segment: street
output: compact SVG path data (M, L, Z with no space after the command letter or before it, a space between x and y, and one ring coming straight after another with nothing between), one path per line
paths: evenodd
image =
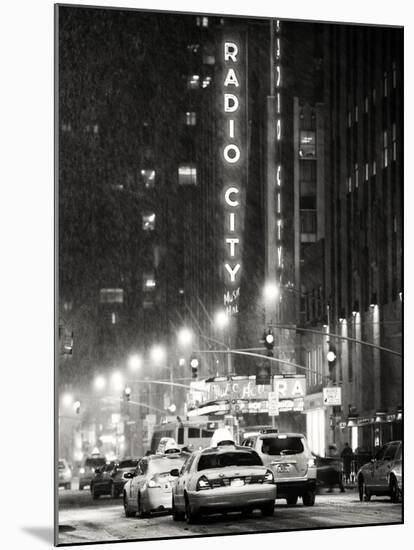
M93 501L88 489L82 492L77 490L59 491L59 544L79 544L83 542L167 538L207 535L216 535L278 531L332 527L398 523L402 523L402 505L391 503L389 497L373 497L371 502L360 503L356 489L348 490L344 493L335 492L318 494L314 507L304 507L301 502L296 507L288 507L284 500L276 500L274 516L270 518L263 518L257 510L248 519L237 513L204 517L195 525L189 525L185 522L173 522L171 515L158 514L148 519L130 518L125 517L121 499L114 500L108 497L102 497L97 501Z

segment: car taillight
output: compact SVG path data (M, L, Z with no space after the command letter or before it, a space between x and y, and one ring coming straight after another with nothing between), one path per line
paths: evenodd
M154 477L150 479L147 484L148 488L160 488L161 486L158 481L155 477Z
M264 482L267 483L274 483L274 478L273 473L269 470L268 469L264 477Z
M315 459L313 458L309 458L307 462L308 467L315 467L316 465Z
M79 471L80 474L84 474L85 472L85 468L81 467Z
M209 480L204 476L203 476L198 479L198 480L196 488L197 491L208 489L211 489L211 486Z

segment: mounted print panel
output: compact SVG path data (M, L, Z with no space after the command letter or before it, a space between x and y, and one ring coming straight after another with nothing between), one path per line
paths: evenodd
M402 317L403 157L403 28L245 16L56 5L56 49L57 272L55 393L55 544L67 545L275 532L295 531L403 523L402 425L403 415Z

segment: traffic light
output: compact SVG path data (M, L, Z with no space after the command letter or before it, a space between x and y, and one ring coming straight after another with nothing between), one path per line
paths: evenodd
M335 346L334 346L328 341L327 343L329 347L326 357L327 357L328 365L330 370L335 366L336 362L337 354Z
M197 379L198 377L198 371L200 364L200 362L198 358L193 356L190 361L190 364L192 372L192 377L193 379Z
M131 396L131 394L132 392L130 387L126 387L124 390L124 396L127 402L128 401L129 403Z
M273 356L274 340L273 330L270 328L264 333L264 339L265 347L266 347L268 351L267 355L269 356Z

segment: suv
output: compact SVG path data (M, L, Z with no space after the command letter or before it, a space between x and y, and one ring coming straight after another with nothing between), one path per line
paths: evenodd
M317 471L314 458L308 446L305 436L299 433L280 433L275 429L264 429L256 433L250 433L242 442L242 446L253 448L259 455L267 467L272 470L277 487L277 498L285 498L288 505L292 506L296 504L299 496L301 497L305 506L312 506L315 501L316 481Z

